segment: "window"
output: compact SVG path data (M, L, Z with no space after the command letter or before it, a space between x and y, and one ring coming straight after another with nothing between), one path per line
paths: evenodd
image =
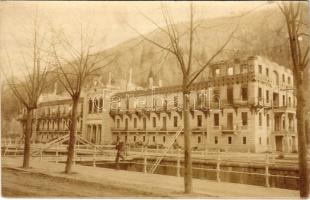
M282 95L282 98L283 106L287 105L286 104L286 100L285 102L286 98L285 95Z
M288 100L288 105L291 106L291 97L289 97Z
M233 113L227 113L227 127L226 128L230 129L228 130L233 130Z
M146 130L146 118L143 118L143 130Z
M259 73L262 74L262 65L258 65L259 69Z
M153 98L152 104L153 102L152 107L154 111L157 105L157 99L155 98Z
M233 104L233 98L234 100L233 93L233 87L228 87L227 90L227 100L229 104Z
M270 115L268 114L266 115L266 119L267 127L271 126L270 125Z
M156 117L153 117L152 119L153 127L156 127Z
M262 126L262 115L263 114L259 113L259 126Z
M163 117L163 129L166 129L167 123L167 117Z
M92 111L93 103L91 99L90 98L89 103L88 113L92 113ZM64 108L64 112L65 114L65 110Z
M247 112L242 112L242 125L244 126L248 125L248 119Z
M269 74L269 68L266 68L266 75L268 78Z
M103 99L104 98L100 97L99 102L99 112L102 112L103 110Z
M214 73L215 76L219 76L220 74L220 69L218 68L216 68L214 72Z
M261 100L262 98L262 88L260 86L258 89L258 99Z
M215 144L218 144L218 137L216 136L215 135L214 140Z
M241 94L243 102L244 101L248 100L248 90L247 86L243 86L241 89Z
M214 126L219 126L219 114L218 113L214 113Z
M134 142L136 142L136 136L133 137Z
M178 117L176 116L175 115L173 119L175 120L173 121L174 127L178 127Z
M262 143L262 139L263 138L259 137L259 142L260 146Z
M156 142L156 138L157 137L153 136L153 142Z
M125 129L128 129L128 119L125 119Z
M174 107L178 107L178 96L174 96Z
M120 128L120 119L117 119L117 123L116 126L117 124L117 128Z
M233 75L234 74L234 70L233 67L229 67L228 69L227 67L227 75Z
M134 118L134 128L137 128L137 118Z
M126 110L130 109L129 108L129 98L127 94L126 99Z
M204 97L203 93L197 92L197 99L196 97L197 101L196 105L199 107L201 107L202 106L204 101Z
M197 141L199 145L201 142L201 136L198 136L197 140L199 141Z
M163 137L163 143L167 142L166 141L166 137L164 135Z
M241 73L246 73L247 71L248 66L246 64L242 64L244 65L241 65Z
M98 101L95 97L94 104L94 112L97 113L98 109Z
M146 139L144 135L143 137L143 142L145 142L145 138Z
M228 144L232 144L232 137L230 135L228 138Z
M247 141L245 140L248 138L244 137L243 138L243 144L246 144Z
M288 76L288 84L291 84L291 78L292 77Z
M282 82L285 82L285 76L286 75L282 74Z
M199 115L197 117L197 126L200 127L202 126L202 117L203 116Z
M220 94L219 96L219 90L217 89L213 89L213 94L212 101L218 103L219 102L219 98Z
M266 90L266 102L269 103L269 90Z

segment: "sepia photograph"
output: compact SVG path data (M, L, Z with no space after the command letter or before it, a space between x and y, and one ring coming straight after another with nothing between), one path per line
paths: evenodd
M305 199L309 198L309 148L310 144L309 127L309 23L310 17L308 1L0 1L0 12L1 172L1 198L95 198L144 199L148 198L183 199Z

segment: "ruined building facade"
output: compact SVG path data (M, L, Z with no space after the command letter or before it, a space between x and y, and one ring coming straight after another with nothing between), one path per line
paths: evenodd
M254 152L275 151L293 152L297 150L296 119L296 99L294 95L294 89L293 76L291 70L258 56L215 63L205 72L207 76L205 81L193 83L190 88L192 93L188 96L190 103L190 122L192 147L199 149L221 149L229 151L250 151ZM81 134L88 140L97 144L111 144L118 136L129 144L145 144L158 148L167 146L170 140L177 132L182 131L177 140L178 145L183 146L182 86L163 87L152 71L148 78L149 85L147 89L133 85L131 76L124 87L114 86L110 81L105 85L99 81L90 88L85 91L81 100L79 125ZM62 113L60 104L70 106L70 100L52 100L40 104L38 113L44 112L38 120L39 124L36 139L41 141L43 134L54 132L46 129L46 113L54 113L47 111L49 107L56 110L56 115ZM62 118L59 123L61 128L67 127L63 125L66 118ZM59 122L54 120L57 128ZM61 134L50 134L54 137Z
M296 121L295 107L296 101L293 92L293 76L291 71L261 57L249 57L245 59L221 62L213 65L206 72L208 76L207 81L194 83L191 87L191 92L189 96L190 106L190 123L192 148L211 148L233 151L250 151L254 152L279 151L291 152L297 150ZM156 87L150 85L149 89L117 93L112 97L110 114L113 120L112 132L114 139L119 136L128 143L146 143L150 145L161 146L167 145L169 140L183 127L182 114L182 86ZM176 140L183 147L183 132Z

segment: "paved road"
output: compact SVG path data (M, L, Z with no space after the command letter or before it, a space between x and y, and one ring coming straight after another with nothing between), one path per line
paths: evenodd
M2 195L6 197L73 197L148 197L153 195L145 192L137 191L126 189L113 187L106 185L79 181L56 177L53 177L42 174L13 170L15 169L2 168Z

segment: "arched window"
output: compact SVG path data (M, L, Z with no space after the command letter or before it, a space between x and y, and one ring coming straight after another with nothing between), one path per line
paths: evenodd
M99 106L97 98L95 98L94 101L94 112L97 113L98 111L98 106Z
M99 102L99 112L102 112L103 110L103 99L104 98L100 97Z
M228 69L227 67L227 75L233 75L234 73L233 67L229 67Z
M93 102L90 98L89 102L89 106L88 113L92 113L93 107Z
M279 76L277 72L278 71L274 71L274 81L276 85L279 85Z

